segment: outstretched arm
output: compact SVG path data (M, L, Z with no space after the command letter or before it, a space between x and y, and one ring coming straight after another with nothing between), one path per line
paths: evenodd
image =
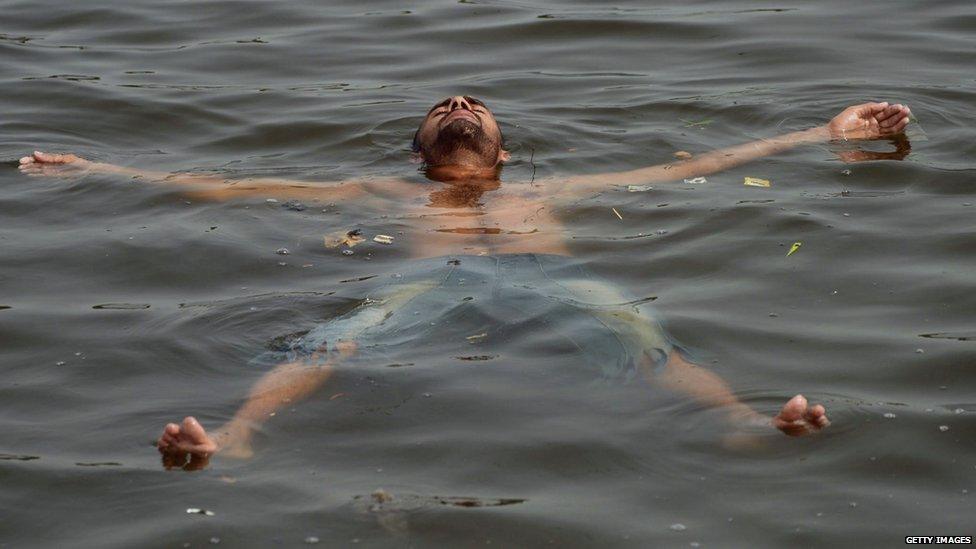
M231 180L217 176L185 173L171 173L129 168L106 163L93 162L72 154L57 154L35 151L32 155L21 158L19 168L23 174L35 176L74 176L92 173L112 174L129 177L150 183L166 184L184 189L186 193L196 198L221 201L252 196L272 197L277 198L346 200L369 195L401 197L417 193L417 187L402 179L390 178L336 182L313 182L263 178Z
M885 138L901 134L909 122L910 110L906 105L882 103L869 103L848 107L825 125L768 139L764 139L707 153L685 161L663 164L629 171L572 177L566 180L566 185L573 189L596 191L605 189L609 184L622 185L669 181L705 175L725 170L759 158L789 150L804 144L824 143L833 140L860 140Z

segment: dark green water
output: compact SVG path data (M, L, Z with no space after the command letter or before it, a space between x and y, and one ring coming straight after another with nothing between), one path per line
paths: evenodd
M975 122L976 10L968 0L886 3L709 1L670 4L482 1L446 2L46 2L0 3L0 547L60 547L303 546L310 535L331 546L482 546L853 547L902 545L905 535L972 535L976 474L976 209ZM413 130L432 102L455 92L481 97L495 109L513 154L503 180L622 170L668 161L675 150L700 152L823 123L847 105L874 99L907 103L918 118L907 160L842 164L833 145L803 148L712 176L704 186L665 182L642 194L612 188L562 211L573 251L593 271L654 302L673 333L752 405L768 413L798 391L826 404L835 424L820 436L797 440L770 433L756 450L727 450L721 413L636 382L602 385L578 356L548 354L544 333L534 354L499 346L492 361L460 361L439 342L418 342L406 367L342 371L314 398L278 412L258 437L256 458L244 462L218 459L203 472L163 471L152 442L165 423L192 413L210 426L228 419L263 370L249 362L275 336L310 328L364 295L376 281L342 281L397 273L405 261L403 248L365 244L348 258L320 245L322 234L353 227L395 235L396 214L343 203L292 211L256 198L224 203L189 202L175 190L103 175L68 181L23 177L15 160L33 149L66 151L130 167L323 180L416 173L408 153ZM521 504L476 508L428 503L427 495L525 499ZM381 488L402 496L403 512L370 512L355 498ZM770 189L742 186L744 175L771 179ZM213 510L214 516L186 514L187 507Z

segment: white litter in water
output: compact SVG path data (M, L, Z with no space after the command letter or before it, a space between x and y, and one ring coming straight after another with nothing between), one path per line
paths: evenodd
M691 184L702 184L707 183L707 179L704 177L694 177L696 178L684 179L684 183Z

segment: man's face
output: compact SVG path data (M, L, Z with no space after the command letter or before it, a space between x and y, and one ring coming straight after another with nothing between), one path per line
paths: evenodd
M414 146L428 165L435 166L452 165L479 168L491 168L508 158L508 153L501 149L502 136L494 116L483 102L468 96L454 96L441 101L430 110L415 135Z

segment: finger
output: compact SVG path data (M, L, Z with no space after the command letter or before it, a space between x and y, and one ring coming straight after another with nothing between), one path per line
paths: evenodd
M21 165L26 164L33 163L34 159L30 156L26 156L19 159L19 162Z
M896 105L897 109L888 117L883 120L879 121L879 125L883 127L892 127L900 121L902 117L908 116L908 113L904 112L906 110L900 105Z
M859 106L858 111L859 115L874 115L888 107L888 103L886 102L879 103L875 102L866 103Z
M907 126L909 122L909 117L906 115L888 129L889 133L896 134L901 133Z
M901 111L901 105L890 105L874 116L880 123L894 116Z

